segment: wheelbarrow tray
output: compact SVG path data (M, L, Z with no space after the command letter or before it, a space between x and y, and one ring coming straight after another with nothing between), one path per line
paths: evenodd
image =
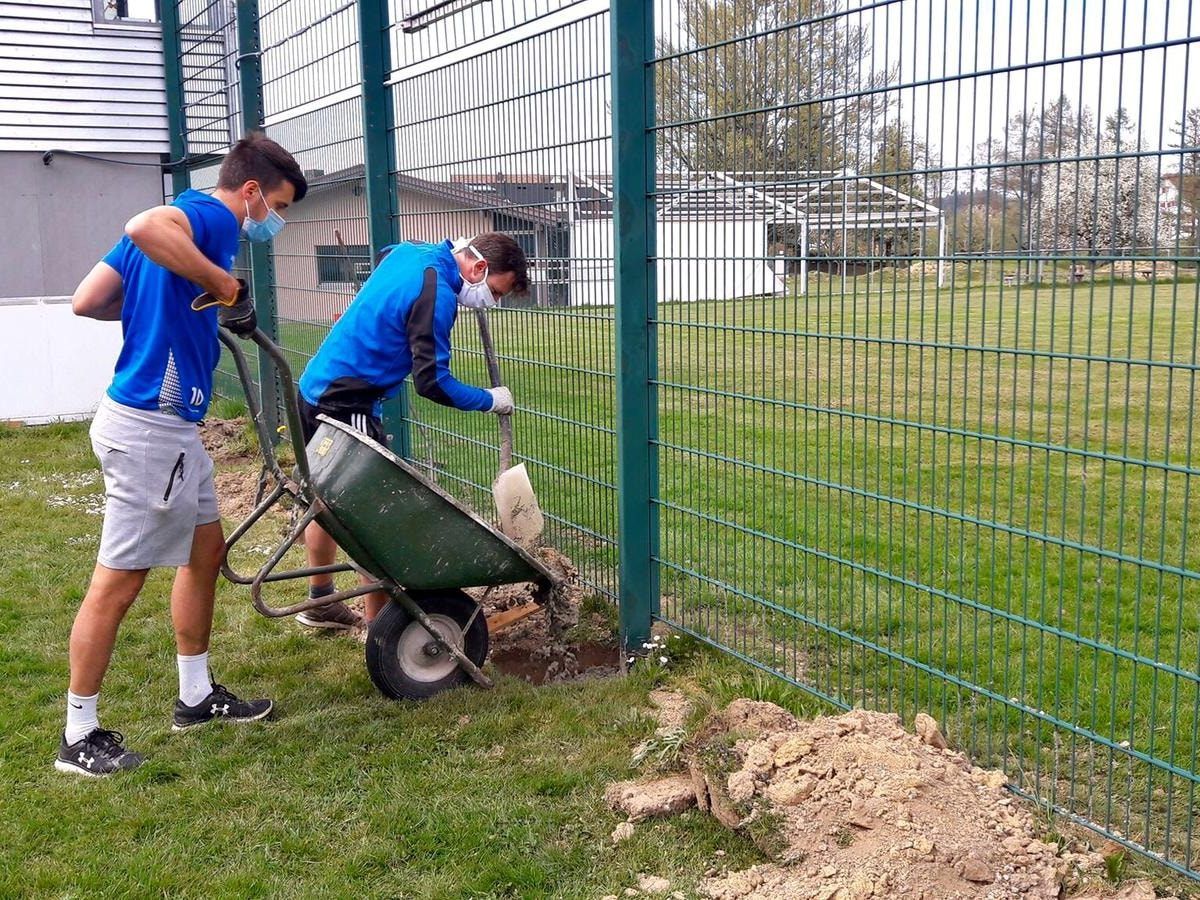
M325 506L316 520L359 566L378 578L387 578L410 591L486 586L536 581L554 584L559 580L537 559L461 504L385 447L346 425L323 415L306 452L313 491Z

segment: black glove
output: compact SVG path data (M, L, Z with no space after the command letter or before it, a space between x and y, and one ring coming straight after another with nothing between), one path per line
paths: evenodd
M238 337L247 338L254 332L257 327L256 313L253 302L243 287L238 300L231 306L221 305L218 309L218 321L220 326L225 328Z

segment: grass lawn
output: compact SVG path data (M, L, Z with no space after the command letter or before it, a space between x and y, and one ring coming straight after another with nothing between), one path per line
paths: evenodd
M932 712L982 761L1004 767L1029 791L1190 866L1200 861L1188 833L1199 808L1195 756L1200 746L1200 544L1195 540L1200 442L1196 427L1200 291L1195 283L1039 285L952 284L940 291L919 282L876 279L843 296L837 283L818 280L808 296L662 305L657 315L657 377L659 566L663 617L843 704ZM517 399L516 443L551 519L551 536L601 592L615 592L616 480L612 309L500 310L491 316L505 376ZM414 453L452 490L485 509L495 461L495 423L488 416L465 416L417 399L412 429ZM486 381L473 322L463 315L456 330L455 371L467 382ZM325 333L320 326L286 322L281 335L299 369Z
M214 673L239 691L274 697L277 715L262 727L218 727L180 735L168 730L177 681L167 606L168 572L155 572L120 632L113 668L104 686L100 717L152 759L130 776L94 781L63 776L50 767L62 724L68 631L94 561L102 487L83 424L33 428L0 428L0 451L10 461L0 494L0 732L0 897L159 896L599 897L635 885L638 872L661 874L686 893L710 866L744 867L759 858L751 846L698 812L638 827L635 837L613 848L609 836L619 818L602 804L603 788L613 778L631 777L630 748L653 731L646 692L660 682L687 686L721 702L740 695L761 696L810 714L818 706L800 692L709 653L680 650L678 665L613 679L536 689L506 677L492 693L463 688L421 705L386 701L370 685L357 643L308 636L292 622L266 620L252 610L246 589L220 583L214 645Z

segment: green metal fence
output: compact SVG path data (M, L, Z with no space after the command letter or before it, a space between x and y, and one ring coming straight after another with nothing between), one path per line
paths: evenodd
M1004 767L1018 790L1193 877L1199 869L1193 846L1200 725L1200 550L1196 545L1198 315L1197 236L1200 171L1200 75L1190 56L1200 30L1190 3L1130 0L951 4L921 0L712 0L393 3L371 0L220 2L205 7L182 1L167 26L183 169L202 187L207 161L256 118L310 170L312 188L267 260L252 260L256 283L277 306L277 332L299 369L370 270L374 251L393 240L432 240L496 229L516 235L533 262L533 292L493 316L503 371L517 398L516 442L551 520L548 541L575 559L586 582L620 604L624 637L636 650L655 617L839 705L931 712L980 764ZM394 443L451 491L486 510L496 451L495 422L403 396L388 417ZM486 381L472 321L456 326L454 368L466 381Z

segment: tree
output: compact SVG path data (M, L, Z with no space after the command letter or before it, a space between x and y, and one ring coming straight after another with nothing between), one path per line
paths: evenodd
M958 254L992 255L1020 250L1022 237L1019 211L1015 201L996 200L991 202L982 200L958 208L948 224L948 244Z
M1159 184L1157 168L1152 159L1130 155L1130 140L1136 129L1123 107L1106 119L1103 132L1090 147L1082 148L1060 162L1042 165L1039 176L1042 194L1036 207L1034 218L1038 249L1049 254L1101 256L1143 253L1159 244L1166 230L1158 208Z
M694 171L769 171L804 172L827 171L854 164L870 150L870 139L887 106L886 94L870 92L887 82L887 72L863 78L861 61L872 52L869 30L834 16L841 0L680 0L681 14L675 33L657 41L658 56L668 58L656 66L658 120L663 123L680 123L659 131L661 161L667 169ZM856 91L862 95L839 100L822 99Z
M1200 107L1188 109L1183 120L1176 122L1171 131L1179 138L1179 143L1170 145L1181 150L1179 161L1179 172L1173 176L1167 176L1173 184L1178 195L1174 223L1182 239L1194 246L1200 233Z
M1003 136L991 138L980 145L977 152L986 166L983 177L985 189L1015 202L1017 219L1021 229L1020 249L1043 246L1043 237L1037 233L1043 219L1040 213L1044 199L1057 205L1061 198L1054 195L1054 189L1063 184L1061 166L1048 160L1077 158L1096 139L1092 114L1086 107L1076 113L1065 94L1038 112L1036 108L1015 114L1008 121ZM1047 179L1053 187L1046 197Z

